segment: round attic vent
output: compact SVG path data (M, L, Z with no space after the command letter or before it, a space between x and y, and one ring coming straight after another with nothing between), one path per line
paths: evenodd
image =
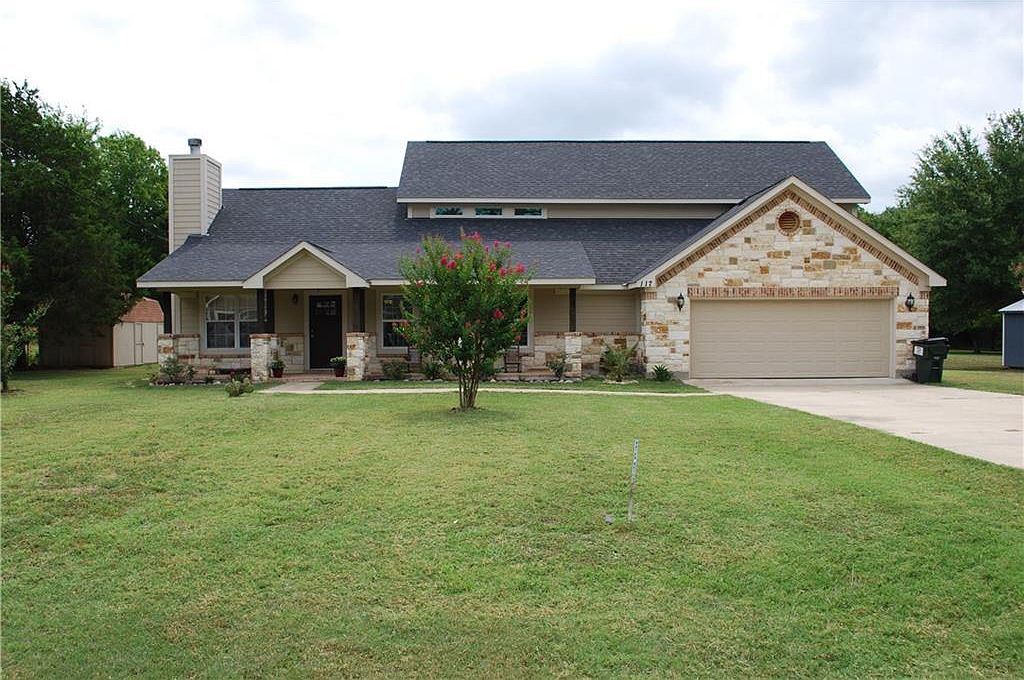
M800 223L800 219L798 214L788 210L779 215L777 221L777 225L780 231L786 235L790 235L794 233L799 229Z

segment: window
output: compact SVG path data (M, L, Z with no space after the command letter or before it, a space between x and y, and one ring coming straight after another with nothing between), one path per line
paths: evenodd
M462 207L458 206L435 206L433 215L438 216L460 216L464 213Z
M475 216L480 217L485 217L496 216L500 217L502 214L502 207L475 207Z
M249 335L257 331L258 324L255 293L247 295L220 295L208 299L206 303L205 320L207 349L238 349L250 347Z
M406 348L406 342L404 337L399 331L399 327L404 320L401 295L388 294L382 296L381 314L382 322L382 334L383 348Z
M517 217L543 217L543 208L539 207L516 207L513 214Z

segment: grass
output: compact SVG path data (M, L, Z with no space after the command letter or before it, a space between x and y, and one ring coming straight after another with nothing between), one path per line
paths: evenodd
M1001 367L1001 355L997 353L976 353L965 351L951 351L944 363L942 384L957 388L1024 395L1024 369L1006 369Z
M144 371L129 369L15 376L16 393L3 398L3 676L12 677L462 676L1015 676L1024 664L1024 473L839 422L725 396L678 400L619 398L542 399L526 394L483 393L479 413L452 414L453 395L368 396L357 401L262 393L229 400L221 389L143 387L137 381ZM641 438L637 522L624 523L631 440Z
M568 383L540 382L483 382L480 389L485 390L492 387L516 389L591 390L634 392L657 392L661 393L704 392L705 390L676 380L661 382L652 379L642 378L635 381L620 384L614 383L606 383L602 378L588 378L578 382ZM347 390L429 388L458 388L458 383L454 381L358 381L330 380L316 388L320 390Z

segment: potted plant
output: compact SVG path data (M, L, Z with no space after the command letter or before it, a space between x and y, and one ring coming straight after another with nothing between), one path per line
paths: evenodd
M341 377L345 376L346 371L347 359L341 355L336 357L333 357L328 361L334 370L335 377Z
M278 358L271 361L269 365L274 378L282 378L285 366L284 361Z

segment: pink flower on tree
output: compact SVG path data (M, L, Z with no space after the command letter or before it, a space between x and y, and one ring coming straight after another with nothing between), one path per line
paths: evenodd
M499 271L500 276L505 277L508 273L508 269L505 267L501 267Z
M450 260L447 265L448 270L453 270L457 268L458 264L456 260Z
M515 268L514 271L517 273L524 273L526 269L525 270L525 265L522 263L518 263Z
M443 266L447 266L449 261L447 255L442 255L440 259L440 264Z
M497 264L493 261L492 260L489 264L489 271L493 272L497 270Z
M500 320L504 318L504 314L502 310L499 308L494 310L493 315L494 319L499 320Z

